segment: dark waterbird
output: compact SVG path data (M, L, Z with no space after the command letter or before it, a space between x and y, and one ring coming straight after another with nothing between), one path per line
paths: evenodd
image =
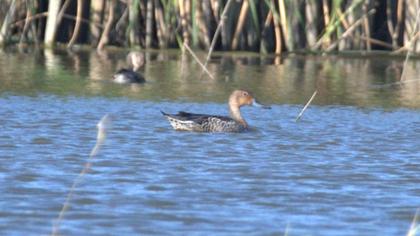
M261 104L257 102L250 92L242 90L234 90L229 98L229 103L230 117L224 116L201 114L190 113L182 111L176 114L169 114L162 112L163 115L167 118L174 129L184 131L207 132L241 132L249 129L247 122L242 117L240 111L240 107L247 105L270 109L270 107Z
M130 68L124 68L117 71L113 76L113 82L121 84L142 83L146 82L144 77L141 73L137 72L139 68L141 68L144 64L144 56L142 53L138 52L130 52L127 56L127 63L132 67Z

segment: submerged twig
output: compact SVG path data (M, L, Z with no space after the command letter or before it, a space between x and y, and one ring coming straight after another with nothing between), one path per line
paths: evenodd
M111 121L108 115L104 115L100 121L97 125L98 130L96 143L89 156L89 157L82 170L79 174L74 181L72 186L70 189L65 201L59 214L53 225L53 227L51 235L59 235L59 230L60 224L63 218L64 218L64 214L67 210L70 204L70 201L77 186L81 181L84 176L89 170L91 166L91 161L98 153L102 144L104 143L106 136L106 131L109 126Z
M201 62L195 54L187 44L188 43L184 43L184 48L188 50L188 51L193 57L202 68L209 76L210 78L215 79L213 76L208 70L202 62L201 64Z
M315 91L311 97L302 110L297 117L296 116L295 122L299 121L300 117L302 116L304 112L310 104L315 97L317 93L317 90L315 90Z

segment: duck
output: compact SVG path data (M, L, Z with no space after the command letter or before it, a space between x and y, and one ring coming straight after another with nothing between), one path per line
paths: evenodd
M142 53L138 52L130 52L127 56L126 61L127 59L127 63L132 67L130 68L123 68L117 71L113 76L113 81L114 83L123 84L144 83L145 82L145 78L142 74L137 72L139 68L141 68L144 64L144 57Z
M266 105L260 104L251 93L245 90L234 90L231 94L228 102L229 106L230 116L224 116L192 113L181 111L176 114L169 114L162 111L161 112L168 120L174 130L181 131L204 132L241 132L249 130L249 125L242 116L240 112L240 108L245 105L258 107L266 109L271 109L271 107Z

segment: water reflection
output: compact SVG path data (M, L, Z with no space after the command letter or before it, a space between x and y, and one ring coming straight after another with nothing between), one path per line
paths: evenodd
M233 89L242 88L250 90L272 103L305 103L316 88L319 93L313 104L327 105L332 104L363 106L405 107L420 108L420 81L413 81L420 72L419 60L411 60L406 67L405 78L411 82L396 86L382 86L399 81L401 75L403 59L379 56L375 57L306 56L297 55L285 57L263 56L252 54L214 54L209 63L208 69L215 77L214 81L202 73L202 69L189 55L176 51L149 51L145 53L147 61L143 72L149 81L143 86L123 86L110 83L112 75L117 70L125 65L125 57L128 51L108 51L100 53L93 51L80 51L74 52L45 50L25 54L2 52L0 58L0 79L2 83L0 92L25 94L26 93L77 94L87 96L125 96L136 99L161 100L185 100L223 102ZM204 62L206 52L197 52L198 57Z

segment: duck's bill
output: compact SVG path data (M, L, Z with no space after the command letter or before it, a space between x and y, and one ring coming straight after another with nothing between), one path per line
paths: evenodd
M267 105L264 105L258 102L254 99L253 98L252 106L259 107L265 109L271 109L271 107Z

